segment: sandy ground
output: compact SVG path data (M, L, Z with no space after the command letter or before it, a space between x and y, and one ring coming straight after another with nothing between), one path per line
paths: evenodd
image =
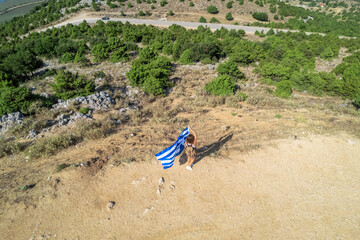
M348 135L338 136L315 136L297 139L287 139L275 141L272 145L246 154L233 151L226 157L215 157L205 156L196 163L193 171L189 171L177 160L172 168L164 171L158 161L133 163L117 167L109 165L94 173L85 168L66 169L52 176L48 189L37 201L29 205L19 202L2 209L0 229L3 239L356 239L360 234L360 162L360 141ZM157 193L161 176L165 181L160 194ZM108 201L116 202L112 210L107 210Z

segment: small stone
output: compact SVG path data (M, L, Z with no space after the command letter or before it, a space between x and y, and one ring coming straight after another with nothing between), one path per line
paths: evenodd
M349 139L347 142L352 145L355 144L355 141Z
M175 182L173 181L171 181L169 187L171 190L175 189Z
M159 187L163 188L164 180L164 179L162 176L159 180Z
M107 205L108 210L114 209L113 208L116 203L116 202L113 201L109 201Z
M161 195L161 190L162 189L158 188L157 193L159 195Z
M144 214L145 214L150 211L150 208L146 208L143 213Z
M145 176L139 179L135 180L132 181L133 186L134 185L138 185L144 181L146 181L146 177Z
M222 132L223 131L228 131L226 130L230 129L230 126L226 126L224 125L222 126L221 127Z

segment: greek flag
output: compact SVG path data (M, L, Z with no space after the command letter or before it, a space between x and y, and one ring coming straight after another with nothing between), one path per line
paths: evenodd
M162 164L164 169L170 168L173 164L176 156L178 156L183 150L185 141L189 134L189 130L187 127L179 136L176 142L171 146L160 152L154 155L156 156L158 160L160 160Z

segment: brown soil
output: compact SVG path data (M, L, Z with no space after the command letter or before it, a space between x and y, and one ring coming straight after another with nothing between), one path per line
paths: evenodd
M319 58L316 58L315 66L315 70L319 72L323 72L322 71L326 72L330 72L338 65L343 62L343 58L347 57L348 56L352 54L347 52L346 53L347 48L341 48L339 52L339 56L336 58L329 60L322 59L318 57Z
M333 98L317 98L296 92L291 100L282 100L266 92L264 86L256 85L250 69L243 69L250 79L248 87L243 86L243 91L249 95L247 103L201 94L203 86L217 75L205 65L177 66L171 78L178 81L172 92L165 98L143 100L143 111L152 115L134 115L130 122L117 128L109 137L92 141L85 141L52 157L29 161L22 154L3 158L0 162L0 230L4 239L239 239L337 239L355 239L360 233L358 226L359 221L360 169L359 163L360 149L360 122L357 112L350 106L338 106L344 101ZM199 136L198 158L193 171L185 170L185 156L178 157L172 168L165 171L153 155L174 142L180 131L189 123ZM108 69L102 69L109 75L121 70L108 63ZM75 165L56 173L56 166L62 163ZM158 196L158 181L162 177L166 180ZM112 210L107 208L109 200L116 202ZM123 79L119 76L112 85ZM31 187L27 189L20 189L26 185Z

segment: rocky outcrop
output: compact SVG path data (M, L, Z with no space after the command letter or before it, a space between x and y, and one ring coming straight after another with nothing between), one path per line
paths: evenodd
M0 132L4 132L9 129L12 125L19 124L20 124L23 122L24 116L22 113L18 112L14 112L3 116L1 117L0 115Z
M111 96L106 92L102 91L85 97L79 97L65 101L60 99L57 104L55 104L51 107L55 110L62 108L66 108L70 106L71 103L89 105L87 106L91 109L98 110L107 110L109 109L111 104L115 104L115 100L111 98Z

